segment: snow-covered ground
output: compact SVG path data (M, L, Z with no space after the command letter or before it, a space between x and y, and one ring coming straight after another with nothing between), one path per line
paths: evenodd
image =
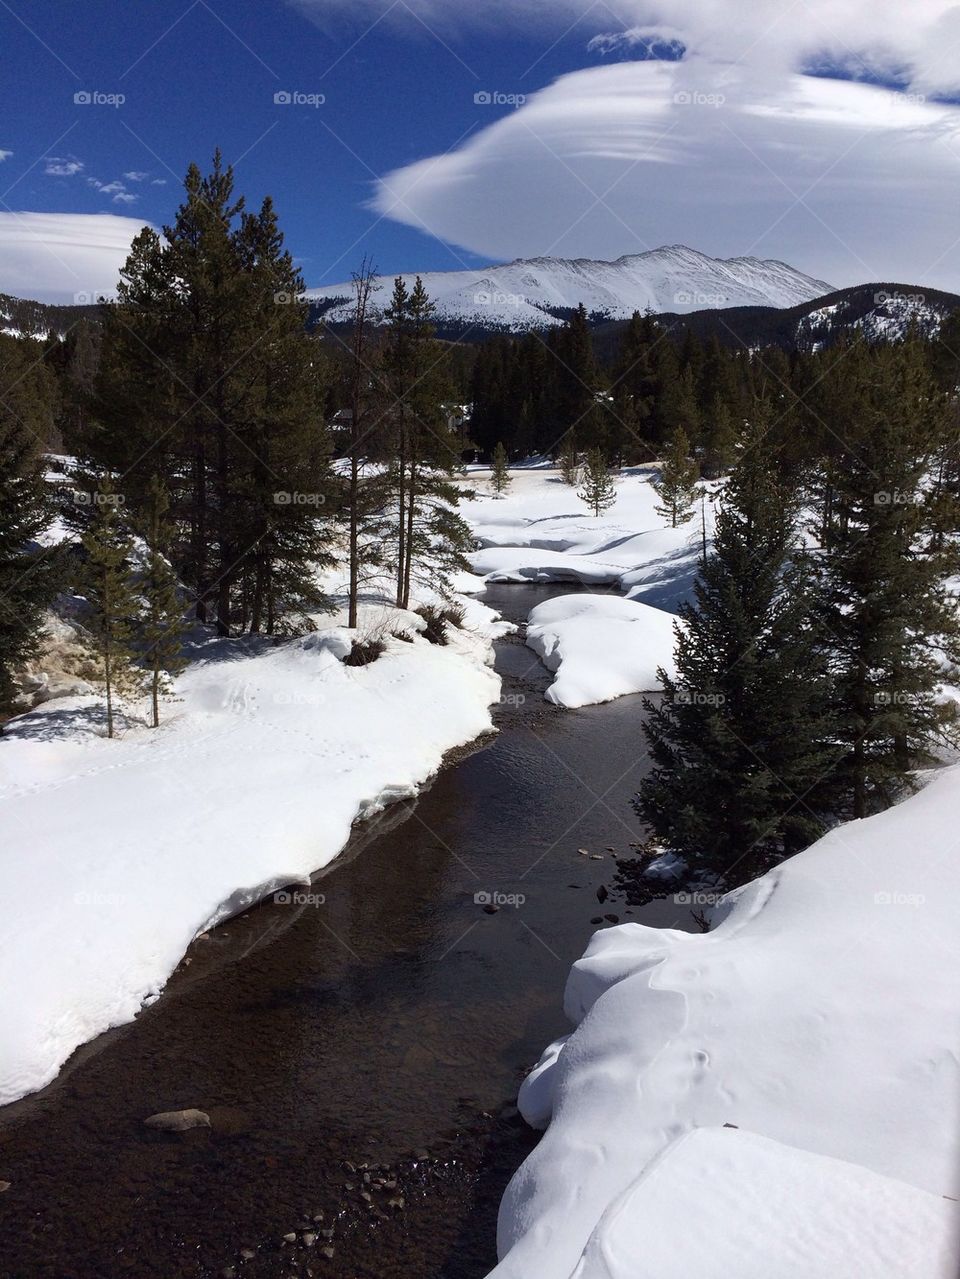
M413 793L438 769L446 752L492 729L489 705L499 697L499 679L490 668L490 638L503 628L482 605L466 599L467 630L454 631L447 647L388 638L386 653L368 667L341 664L352 640L336 618L321 619L321 632L275 647L266 642L208 641L178 683L159 731L128 717L119 740L104 739L99 696L58 698L9 723L0 742L0 896L8 906L0 942L0 1105L46 1085L78 1045L130 1018L164 986L194 936L284 884L304 879L333 859L347 841L353 821ZM361 620L361 631L418 630L418 616L373 605Z
M709 539L715 526L715 485L706 485L703 511L685 525L673 530L656 510L658 500L651 482L657 472L651 467L628 468L616 480L617 501L597 519L549 463L515 467L507 494L499 499L489 494L488 470L474 467L467 480L482 492L463 508L481 547L470 557L474 572L492 582L560 582L586 589L540 606L530 614L527 641L557 678L547 695L551 701L570 707L605 701L628 693L656 690L656 669L673 670L674 612L691 591L702 552L704 526Z
M805 852L714 905L712 932L696 935L629 924L597 933L568 980L564 1009L576 1030L550 1048L521 1091L520 1107L531 1122L550 1127L508 1188L501 1209L497 1279L668 1279L692 1274L743 1279L831 1279L839 1274L874 1279L953 1279L958 1269L960 1228L960 961L955 908L959 843L956 820L960 768L945 769L918 795L877 817L838 828Z

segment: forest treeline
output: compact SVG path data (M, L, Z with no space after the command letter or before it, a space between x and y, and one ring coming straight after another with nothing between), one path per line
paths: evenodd
M665 696L649 703L642 728L655 765L636 802L656 838L711 874L744 878L806 843L842 816L862 816L891 803L953 736L952 714L937 692L957 655L957 538L960 503L960 315L949 317L933 339L913 330L897 341L870 344L854 335L820 351L747 350L672 332L650 315L634 315L612 356L599 359L583 308L551 332L495 337L476 346L438 341L424 286L380 280L371 262L361 263L354 278L353 323L346 331L309 330L302 282L268 198L251 211L217 156L209 174L191 165L173 224L140 232L99 324L83 322L44 343L0 334L0 703L10 703L16 671L36 652L45 610L59 593L83 601L82 624L113 715L113 696L130 682L152 694L154 724L163 690L184 661L184 636L192 624L222 636L294 634L330 605L327 571L341 563L350 626L369 585L408 608L422 582L444 594L472 541L458 508L464 459L492 460L493 491L503 493L518 458L549 454L596 517L614 503L616 470L651 462L662 516L679 528L723 485L715 542L704 550L694 599L683 608L676 677L663 676ZM54 519L78 535L65 543L47 534Z

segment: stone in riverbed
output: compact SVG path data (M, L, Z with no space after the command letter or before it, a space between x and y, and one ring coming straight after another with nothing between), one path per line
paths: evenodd
M322 1255L329 1260L333 1259L335 1255L335 1248L331 1246L326 1246L321 1251Z
M316 1242L317 1236L315 1232L305 1232L302 1237L302 1242L305 1247L313 1247Z
M0 1193L4 1193L11 1188L12 1183L4 1180L0 1180Z
M289 1232L283 1235L283 1241L287 1243L295 1243L297 1240L297 1236L295 1232Z
M199 1127L211 1127L209 1115L204 1111L193 1108L189 1108L181 1110L157 1113L144 1120L145 1126L161 1131L176 1132L183 1132Z

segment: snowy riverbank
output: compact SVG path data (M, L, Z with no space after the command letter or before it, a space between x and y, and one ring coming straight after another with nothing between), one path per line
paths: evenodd
M474 572L493 582L568 582L581 593L553 601L531 614L526 642L558 676L546 696L562 706L577 707L657 688L656 672L659 666L672 671L674 642L673 614L694 587L704 536L712 537L715 513L712 486L707 486L707 499L696 519L674 530L656 510L658 499L651 482L656 473L651 467L629 468L616 478L616 503L597 519L551 464L530 464L515 468L507 495L498 498L485 494L463 508L481 547L470 557ZM476 468L470 481L486 479L490 472Z
M737 1275L739 1279L832 1279L839 1274L867 1279L953 1279L958 1259L960 1172L960 954L956 934L958 768L950 768L912 798L878 817L841 827L801 854L710 908L714 930L700 936L627 924L597 933L569 976L564 1007L575 1031L549 1048L521 1090L520 1109L547 1134L511 1182L501 1207L497 1279L623 1279Z
M289 882L304 880L335 857L349 838L352 822L414 793L436 772L447 752L491 730L490 705L499 697L499 679L491 669L491 639L505 628L478 602L466 599L467 630L451 629L448 647L388 638L386 652L370 666L347 667L339 660L350 648L349 633L326 618L317 634L276 646L248 641L209 641L177 683L177 695L156 732L131 721L116 741L103 738L99 697L58 698L9 723L0 742L0 818L4 830L0 891L8 908L0 946L0 1024L0 1104L50 1083L76 1046L129 1019L165 984L195 935ZM374 606L364 624L417 631L419 617Z

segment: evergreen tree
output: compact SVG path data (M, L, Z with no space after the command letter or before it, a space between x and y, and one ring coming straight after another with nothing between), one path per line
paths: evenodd
M495 493L500 496L505 492L511 482L508 466L508 456L502 443L498 443L493 454L491 476L491 484Z
M115 701L118 696L139 694L143 688L142 670L135 666L134 623L139 611L129 562L133 543L123 526L120 515L120 499L108 475L103 475L92 495L92 520L81 541L87 557L81 588L89 606L89 613L85 621L91 652L99 667L99 675L105 687L108 737L114 737Z
M161 481L155 478L151 486L149 515L145 538L146 554L142 588L145 606L141 636L151 699L153 728L159 727L159 705L161 695L170 692L170 679L184 669L187 663L183 650L183 607L176 578L168 558L170 548L168 523L169 499Z
M676 648L677 678L660 671L663 700L645 702L645 732L655 766L638 793L637 810L663 845L682 854L694 869L720 874L729 885L751 878L779 858L806 845L821 834L837 752L831 742L830 689L822 640L815 623L810 580L804 567L795 563L794 512L763 449L748 447L727 488L712 554L703 561L693 603L681 606Z
M57 556L36 544L36 539L49 520L42 459L38 445L51 419L54 396L51 378L18 341L0 334L0 580L0 709L9 703L13 693L13 673L36 654L44 609L51 601L57 586Z
M828 548L819 558L834 671L838 735L847 747L843 775L853 817L862 817L897 800L917 767L932 762L934 745L951 739L953 716L936 695L944 674L939 650L956 659L958 645L956 605L945 583L958 570L954 511L931 497L931 481L939 445L951 430L949 404L935 388L921 343L910 341L870 349L862 342L849 352L830 380L843 382L848 415L843 421L844 443L832 456ZM951 521L951 537L942 537L944 518Z
M726 474L733 464L736 448L737 438L730 412L725 401L719 396L715 396L704 432L703 474L705 478L716 479Z
M662 463L659 479L653 483L661 504L656 508L657 512L670 521L671 527L675 528L689 521L693 516L696 497L697 471L696 465L690 456L689 440L682 428L677 428L671 439L669 449Z
M616 490L603 451L598 448L588 451L583 479L583 489L577 494L590 508L597 519L605 511L616 503Z
M576 444L576 439L572 433L568 433L563 438L557 460L563 482L573 487L580 482L581 474L581 465L580 454Z

